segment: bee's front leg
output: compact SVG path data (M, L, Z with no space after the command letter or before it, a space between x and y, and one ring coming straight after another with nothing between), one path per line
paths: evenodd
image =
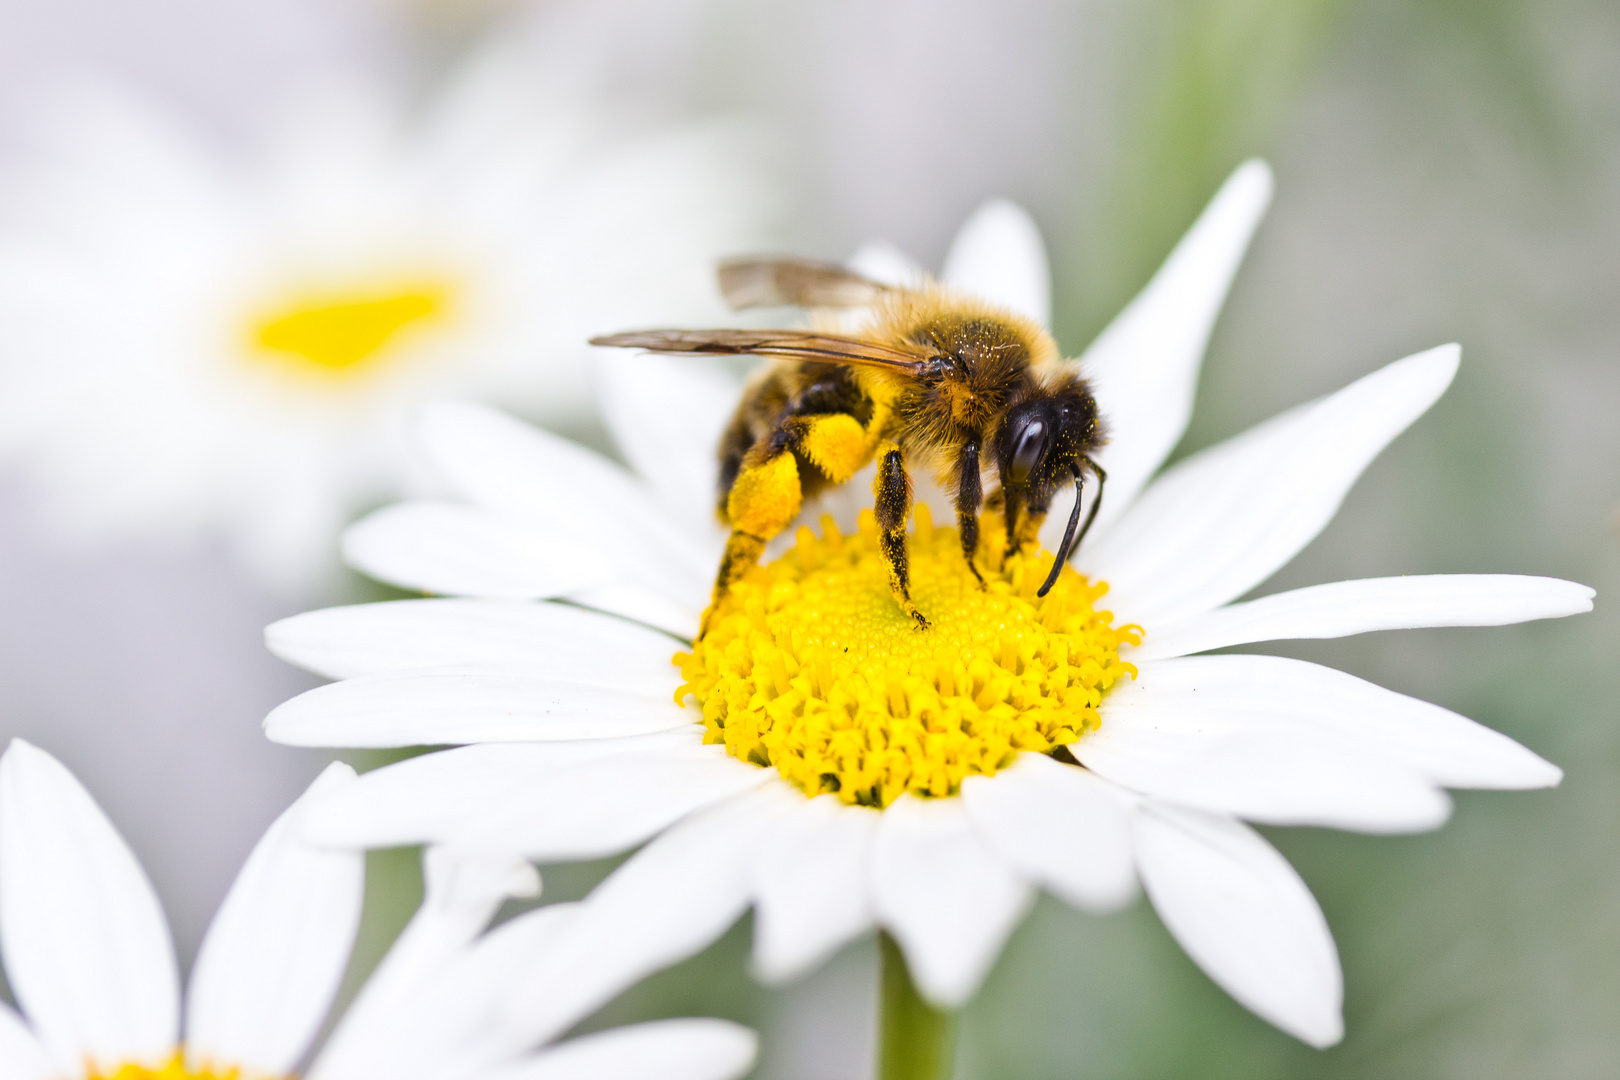
M928 620L919 612L909 596L909 571L906 532L906 522L911 508L912 488L901 450L891 443L879 449L877 474L874 482L875 514L880 530L880 548L887 564L891 590L900 606L914 619L919 629L928 629Z

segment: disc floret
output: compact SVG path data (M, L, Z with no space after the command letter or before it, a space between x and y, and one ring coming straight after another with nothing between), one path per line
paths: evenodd
M676 700L692 695L702 708L706 742L721 744L737 758L775 769L811 797L833 791L846 803L885 807L903 792L931 798L956 794L966 775L994 775L1023 751L1050 752L1098 728L1101 697L1119 678L1136 675L1134 666L1119 659L1119 645L1140 643L1140 628L1112 625L1113 615L1094 606L1108 589L1067 568L1046 598L1036 597L1052 556L1032 549L986 565L1004 547L1004 533L989 520L977 559L986 584L982 590L963 558L955 529L934 527L926 506L918 506L910 544L913 598L932 624L921 631L893 600L873 516L863 513L856 534L846 537L826 518L822 538L801 527L794 548L735 583L692 652L675 656L684 680Z

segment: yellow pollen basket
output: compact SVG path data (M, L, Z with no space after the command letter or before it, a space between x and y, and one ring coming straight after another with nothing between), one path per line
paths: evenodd
M158 1068L135 1064L125 1064L112 1071L92 1070L86 1080L239 1080L241 1075L240 1069L233 1067L227 1069L207 1068L199 1070L187 1069L181 1053L177 1053Z
M420 283L401 288L307 296L252 323L251 343L269 358L308 373L328 376L353 374L371 367L387 347L409 329L445 315L451 291L440 284Z
M801 527L792 550L733 584L692 652L675 654L684 680L675 700L695 697L702 709L706 743L722 743L733 756L777 771L810 797L834 791L845 803L885 807L903 792L930 798L954 795L966 775L991 775L1011 764L1019 751L1049 752L1100 726L1098 708L1108 687L1137 670L1118 658L1121 643L1140 643L1140 628L1112 626L1112 614L1093 606L1108 588L1066 568L1047 598L1035 597L1053 558L1045 551L1016 554L992 571L985 554L1005 549L1003 523L988 514L978 558L987 586L981 590L962 556L956 529L934 527L927 506L917 506L910 546L911 596L933 625L920 631L891 595L874 517L863 511L856 535L845 537L825 518L823 539Z

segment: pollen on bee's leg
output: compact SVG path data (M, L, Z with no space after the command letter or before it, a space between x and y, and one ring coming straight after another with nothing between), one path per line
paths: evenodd
M870 455L872 441L867 431L851 416L842 413L813 417L799 443L800 450L835 483L844 483L861 467Z
M798 513L802 502L802 491L796 463L793 454L783 451L761 462L746 462L734 482L727 499L727 516L734 530L758 537L771 537L782 531Z
M1101 696L1120 678L1134 677L1135 668L1118 657L1121 644L1140 642L1139 628L1113 625L1112 615L1093 606L1105 588L1068 568L1046 598L1035 596L1052 556L1033 548L986 573L983 589L967 569L956 529L935 526L922 505L908 547L910 592L917 602L909 611L897 604L882 547L886 532L868 511L853 535L799 529L795 547L767 565L740 575L716 602L708 632L674 660L683 674L681 693L698 701L708 743L721 744L739 760L768 764L809 796L833 792L841 801L884 807L905 791L922 798L953 795L968 774L994 774L1024 750L1051 752L1099 728ZM920 634L910 611L927 611L931 629Z

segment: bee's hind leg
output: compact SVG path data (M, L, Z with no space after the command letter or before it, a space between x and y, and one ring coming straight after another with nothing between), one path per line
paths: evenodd
M929 622L918 610L909 595L909 570L907 544L905 528L911 505L912 493L910 478L906 471L902 452L891 444L880 456L874 487L875 502L874 510L880 530L880 548L887 564L891 590L900 606L914 619L919 629L928 629Z
M701 620L698 637L705 636L722 599L732 585L757 563L769 539L780 533L799 512L803 495L796 459L783 440L761 441L746 455L726 496L724 517L732 528L717 576L710 604Z

